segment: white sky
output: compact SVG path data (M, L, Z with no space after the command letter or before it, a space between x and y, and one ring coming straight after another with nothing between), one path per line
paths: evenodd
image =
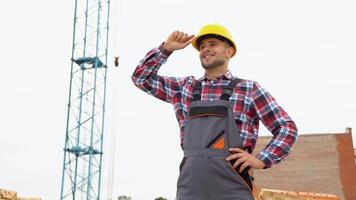
M218 22L229 28L237 41L238 55L230 62L230 69L239 77L257 81L270 92L295 120L301 133L327 133L344 132L346 127L356 127L356 80L355 76L356 58L356 2L351 0L304 0L294 1L276 0L268 1L258 0L254 1L172 0L124 0L112 2L112 21L117 23L118 32L115 37L112 25L110 55L114 52L120 55L120 68L111 68L109 72L105 150L106 161L110 151L109 145L112 134L116 135L116 155L114 197L121 195L129 195L137 200L146 200L161 196L172 199L175 195L178 166L182 156L179 144L179 132L172 106L153 98L134 87L130 77L137 64L147 51L163 42L170 33L176 29L195 34L203 24ZM61 178L69 81L74 1L60 1L35 0L31 1L4 1L0 8L0 20L1 24L0 43L1 56L0 89L0 187L18 191L20 196L39 196L45 199L59 199ZM190 46L184 50L174 53L159 73L171 76L185 76L193 74L198 78L203 74L196 51ZM107 192L108 161L103 164L103 198ZM269 135L265 129L261 129L261 135Z

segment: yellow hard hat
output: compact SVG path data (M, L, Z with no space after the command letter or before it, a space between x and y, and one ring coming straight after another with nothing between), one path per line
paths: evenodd
M212 23L214 24L209 24L202 27L199 32L198 35L193 38L192 42L191 42L193 47L198 50L199 50L199 44L197 43L201 37L209 35L216 35L224 38L228 40L234 49L235 50L233 56L236 54L236 49L237 51L236 45L231 34L230 33L225 27L217 23Z

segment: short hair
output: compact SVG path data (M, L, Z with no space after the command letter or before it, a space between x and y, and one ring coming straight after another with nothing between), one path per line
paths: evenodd
M208 35L204 35L200 37L196 40L197 47L200 48L200 45L203 40L209 38L215 38L229 45L230 47L234 47L233 43L228 39L222 36L215 34L206 34Z

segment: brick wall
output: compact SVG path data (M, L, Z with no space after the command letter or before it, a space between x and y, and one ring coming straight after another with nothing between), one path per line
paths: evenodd
M356 200L356 166L354 161L352 165L344 159L351 155L354 159L354 152L351 140L351 134L324 134L300 135L296 144L294 145L292 154L283 162L268 169L254 171L255 181L255 185L259 188L266 188L291 191L317 193L335 194L341 199L352 200ZM268 143L271 137L260 137L255 150L256 154ZM341 169L345 173L340 173Z

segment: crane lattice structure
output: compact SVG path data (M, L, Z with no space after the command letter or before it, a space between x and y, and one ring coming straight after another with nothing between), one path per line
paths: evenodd
M71 70L69 96L64 154L61 189L61 200L71 199L72 200L78 199L94 200L100 200L101 171L103 148L104 119L106 88L109 24L110 0L75 0L75 6L72 49Z

